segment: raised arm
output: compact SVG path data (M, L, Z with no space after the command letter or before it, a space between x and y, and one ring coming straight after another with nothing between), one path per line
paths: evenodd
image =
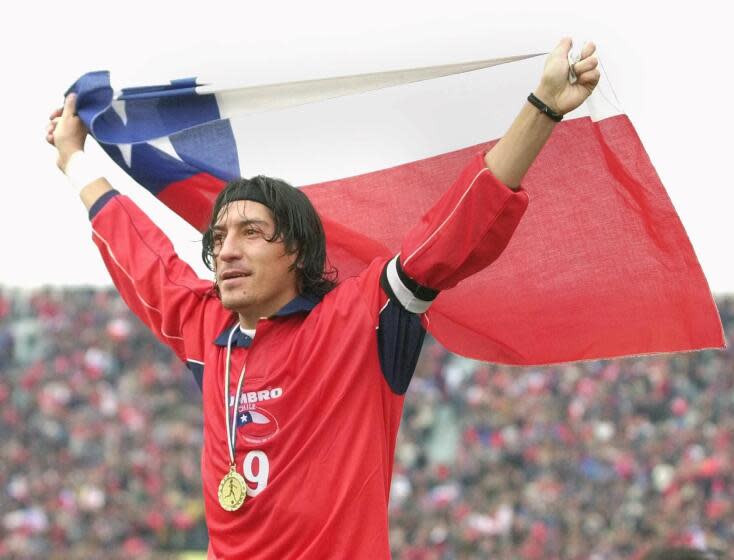
M421 319L441 290L450 289L464 279L485 268L498 258L508 244L528 205L527 193L520 187L523 177L549 137L557 122L528 101L523 107L506 134L488 153L474 156L451 186L405 237L399 254L387 263L381 277L381 286L390 301L381 309L378 333L378 347L383 373L394 392L402 394L407 388L416 364L423 338ZM582 59L573 66L578 79L573 85L569 81L568 53L571 47L571 39L563 39L549 55L540 82L533 94L554 114L562 115L578 107L589 95L599 80L594 44L587 44L582 53Z
M83 149L88 132L83 122L75 113L75 97L72 93L65 100L64 107L51 113L46 140L57 149L57 165L72 181L89 213L94 241L98 248L113 282L130 309L150 328L160 341L172 348L176 354L190 366L203 361L202 323L206 320L217 320L217 314L204 312L208 309L220 310L221 306L213 295L212 282L199 279L191 268L176 253L169 239L129 198L119 194L86 159Z
M486 154L485 161L486 165L497 179L512 189L517 189L530 166L551 134L556 122L527 101L503 138ZM573 65L577 80L573 84L568 80L569 70L568 54L572 46L571 38L563 38L548 56L539 85L533 94L552 111L560 115L564 115L580 106L588 97L596 86L600 78L594 43L588 43L583 47L580 60Z
M453 184L404 239L399 257L388 269L391 278L407 277L419 286L415 290L395 288L396 293L413 293L418 300L424 299L426 292L419 290L421 286L434 291L449 289L465 278L490 265L506 247L527 206L527 194L521 187L522 179L552 132L557 121L527 101L506 133L489 152L472 160ZM599 80L594 43L589 43L583 48L580 59L574 66L577 82L570 84L568 54L572 46L571 39L565 38L549 53L535 96L553 114L561 116L578 107L591 93ZM427 308L427 304L415 305L416 309Z

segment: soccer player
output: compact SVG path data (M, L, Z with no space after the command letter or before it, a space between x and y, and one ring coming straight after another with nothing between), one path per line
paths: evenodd
M51 116L46 139L58 150L57 164L80 189L80 196L90 215L93 238L122 297L147 326L187 364L203 391L204 441L201 464L210 558L285 559L351 558L371 560L390 557L387 511L395 444L405 392L413 373L429 319L428 308L438 294L492 263L506 247L529 202L520 182L562 115L581 105L599 81L594 44L586 44L573 68L578 80L569 81L570 39L563 39L548 57L539 84L503 138L487 154L477 154L441 198L405 238L399 254L390 259L376 259L360 274L337 283L327 266L324 233L317 214L304 194L282 181L262 176L230 183L217 198L203 242L203 259L215 273L215 282L198 278L176 255L167 237L126 197L120 194L87 163L83 151L87 130L75 112L75 99L71 94Z

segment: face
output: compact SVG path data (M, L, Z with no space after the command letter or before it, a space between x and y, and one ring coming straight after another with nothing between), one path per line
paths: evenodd
M267 207L255 201L239 200L224 206L213 229L213 241L215 272L222 303L225 308L238 312L249 328L261 317L270 316L298 294L295 268L291 270L296 258L296 254L288 254L282 241L267 241L273 234L275 226L271 212Z

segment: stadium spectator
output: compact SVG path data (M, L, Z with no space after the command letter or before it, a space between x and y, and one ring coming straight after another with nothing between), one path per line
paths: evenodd
M567 364L543 368L521 368L481 363L451 355L434 342L427 343L406 402L396 454L390 509L393 558L413 560L464 560L476 558L641 559L651 549L725 549L734 537L734 350L726 350ZM22 340L22 352L9 353L0 370L0 558L160 558L184 549L207 549L198 463L201 444L200 393L191 375L172 354L162 348L111 290L43 290L28 293L1 291L4 313L0 329L11 340ZM734 297L717 300L728 338L734 331Z

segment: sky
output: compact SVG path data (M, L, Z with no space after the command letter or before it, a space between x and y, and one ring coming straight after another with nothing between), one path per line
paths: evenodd
M116 85L162 84L173 78L208 76L254 85L468 61L501 56L549 51L566 34L580 42L593 39L617 97L634 125L682 221L714 294L734 292L734 266L732 259L734 184L727 170L734 144L728 134L734 127L728 36L731 32L723 4L707 0L676 9L668 2L559 2L393 1L377 0L367 3L326 1L262 3L146 2L102 3L83 0L45 11L32 3L7 3L0 10L6 28L0 38L5 83L0 96L4 132L0 144L5 181L0 199L0 236L3 253L0 286L105 285L110 283L92 240L84 207L55 164L56 152L44 139L49 112L62 104L64 91L81 75L91 70L109 69ZM92 140L86 150L105 166L112 185L134 198L167 232L180 255L204 276L198 234L140 188L104 158Z

